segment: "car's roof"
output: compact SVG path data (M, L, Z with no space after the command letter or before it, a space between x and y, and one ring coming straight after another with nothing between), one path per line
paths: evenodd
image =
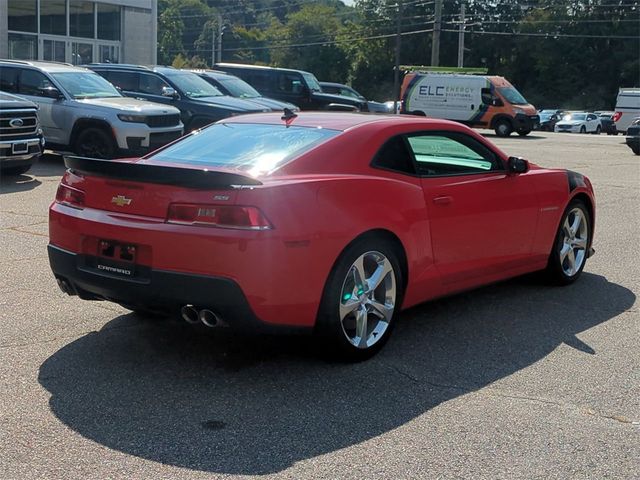
M272 71L291 72L306 73L310 73L310 72L303 70L275 67L256 65L247 64L229 63L216 63L213 67L217 66L225 68L252 69L257 70Z
M318 128L325 128L343 131L360 126L374 123L382 127L403 124L411 124L420 123L433 128L446 128L452 125L459 127L460 123L443 120L408 115L388 115L364 113L336 112L307 112L298 112L289 125L294 126ZM248 123L281 124L285 122L282 118L282 112L271 112L231 117L220 121L220 123Z
M7 65L23 66L28 66L36 68L46 72L52 72L50 73L60 72L87 71L87 69L82 67L66 63L42 61L29 61L7 60L0 60L0 64Z

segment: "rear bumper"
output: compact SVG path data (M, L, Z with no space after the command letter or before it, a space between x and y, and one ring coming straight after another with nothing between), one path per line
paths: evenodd
M105 300L127 305L132 307L149 308L178 312L183 305L193 305L199 308L208 308L220 316L222 320L235 330L246 332L275 333L298 331L307 331L307 328L268 324L260 320L251 309L246 297L238 284L229 278L191 274L146 268L142 278L124 278L115 274L109 274L94 267L95 257L73 253L50 244L47 249L51 268L56 278L67 282L74 294L85 300Z

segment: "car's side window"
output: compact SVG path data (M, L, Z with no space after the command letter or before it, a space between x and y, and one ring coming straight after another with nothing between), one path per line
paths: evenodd
M23 69L20 74L19 90L19 94L35 96L45 96L42 91L44 89L52 86L52 85L48 78L43 74L35 70Z
M19 70L15 68L7 67L0 67L0 90L4 92L11 93L18 93L18 76Z
M380 149L376 154L371 165L374 167L382 168L412 175L416 173L412 157L404 137L399 135L388 140Z
M415 160L417 173L422 176L440 176L485 173L491 171L504 170L503 164L492 151L471 137L464 134L453 132L430 132L421 134L415 134L407 137L407 142Z
M156 95L161 96L163 92L163 88L170 87L167 83L157 76L150 74L140 74L139 87L140 92L152 95Z
M110 71L109 74L108 79L111 83L119 88L124 91L130 91L135 92L139 91L139 81L138 74L133 72L114 71Z
M278 74L278 90L283 92L296 94L301 92L304 84L303 80L301 75L294 73L287 73L283 72Z
M266 90L272 90L269 80L270 80L270 72L256 71L251 71L247 72L238 72L237 74L247 81L252 86L259 91Z
M356 93L348 89L344 89L344 88L340 90L340 95L358 99L359 98L356 94Z

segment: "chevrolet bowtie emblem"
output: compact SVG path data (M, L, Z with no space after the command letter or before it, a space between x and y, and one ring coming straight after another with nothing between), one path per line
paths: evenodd
M132 199L128 198L122 195L117 195L119 196L115 196L111 199L111 203L112 203L120 207L125 206L127 206L131 204Z

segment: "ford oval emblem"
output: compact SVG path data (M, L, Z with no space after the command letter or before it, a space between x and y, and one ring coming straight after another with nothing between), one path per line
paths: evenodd
M14 128L19 128L24 126L24 121L20 118L15 118L9 121L9 125Z

